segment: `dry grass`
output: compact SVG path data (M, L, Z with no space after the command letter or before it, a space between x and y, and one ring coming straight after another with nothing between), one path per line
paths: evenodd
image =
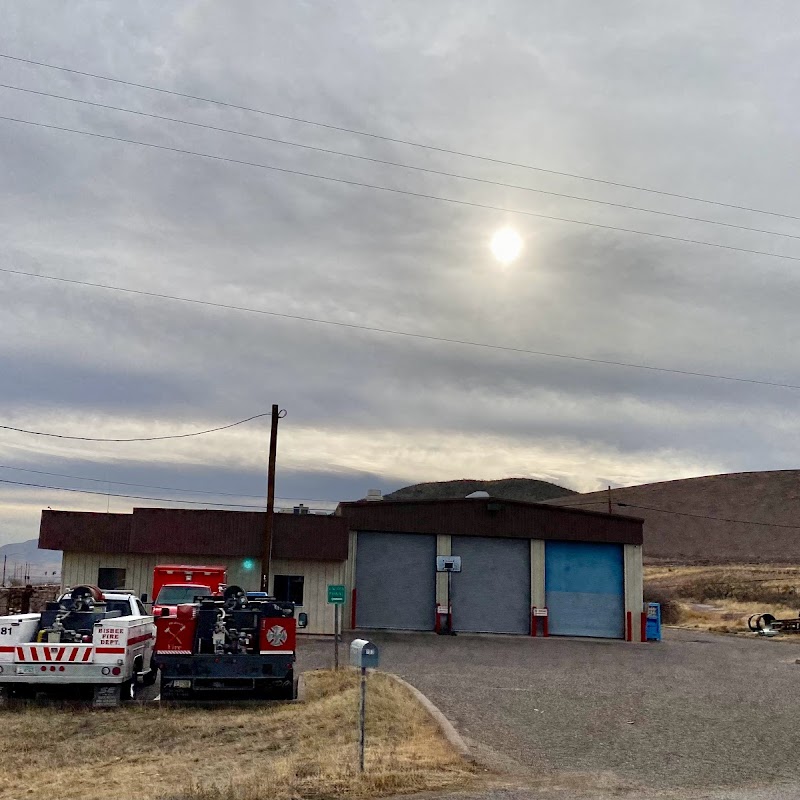
M366 772L362 778L357 771L357 677L352 671L309 673L307 703L212 709L132 707L116 711L62 710L24 706L3 712L0 739L0 799L39 796L99 800L135 797L139 800L289 800L296 798L362 798L417 791L461 788L473 780L473 769L454 752L419 703L405 689L378 672L370 677L368 686Z
M719 632L748 633L747 620L752 614L768 612L780 618L792 618L800 615L800 567L783 565L743 564L715 565L675 565L645 565L645 599L667 604L669 618L665 622L685 627L698 628Z

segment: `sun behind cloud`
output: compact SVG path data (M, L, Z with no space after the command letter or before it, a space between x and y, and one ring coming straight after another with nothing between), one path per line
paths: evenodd
M491 250L495 258L504 265L510 264L517 259L521 252L523 244L520 234L514 228L506 227L495 232L492 237L490 243Z

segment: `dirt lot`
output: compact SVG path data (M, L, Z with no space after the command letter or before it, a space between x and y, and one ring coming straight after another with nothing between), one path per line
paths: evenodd
M357 678L349 672L309 674L307 702L300 704L272 704L230 708L169 708L151 704L98 712L87 708L21 705L0 713L0 798L49 797L100 800L136 797L141 800L286 800L300 796L308 798L361 798L423 790L460 788L474 784L474 770L462 761L408 690L378 673L370 677L365 778L357 773Z

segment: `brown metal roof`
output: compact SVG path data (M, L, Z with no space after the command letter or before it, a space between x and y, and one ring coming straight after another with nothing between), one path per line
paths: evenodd
M643 521L632 517L539 504L489 498L341 503L336 516L276 514L274 522L273 558L346 561L348 553L348 530L363 530L519 538L553 539L641 544ZM165 556L193 554L199 556L253 556L261 552L265 516L263 512L137 508L130 514L111 514L46 510L42 512L39 542L41 548L81 552L126 553L147 553Z
M574 509L567 509L549 505L491 498L460 498L447 500L367 501L341 503L336 512L346 518L351 530L462 535L471 536L549 539L641 544L643 536L643 520L627 516Z
M264 530L264 512L136 508L132 514L109 514L44 510L41 519L39 547L77 552L148 553L167 556L192 554L199 556L251 556L260 554ZM274 519L273 558L346 561L348 553L348 528L345 520L334 516L279 514Z
M128 551L129 545L132 515L126 514L43 510L40 525L39 548L67 551L77 550L96 553L124 553Z

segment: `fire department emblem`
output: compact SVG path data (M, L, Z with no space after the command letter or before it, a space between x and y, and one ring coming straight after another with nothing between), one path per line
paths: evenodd
M275 625L266 631L266 637L269 644L274 647L278 647L284 644L287 640L287 633L285 628L279 625Z

